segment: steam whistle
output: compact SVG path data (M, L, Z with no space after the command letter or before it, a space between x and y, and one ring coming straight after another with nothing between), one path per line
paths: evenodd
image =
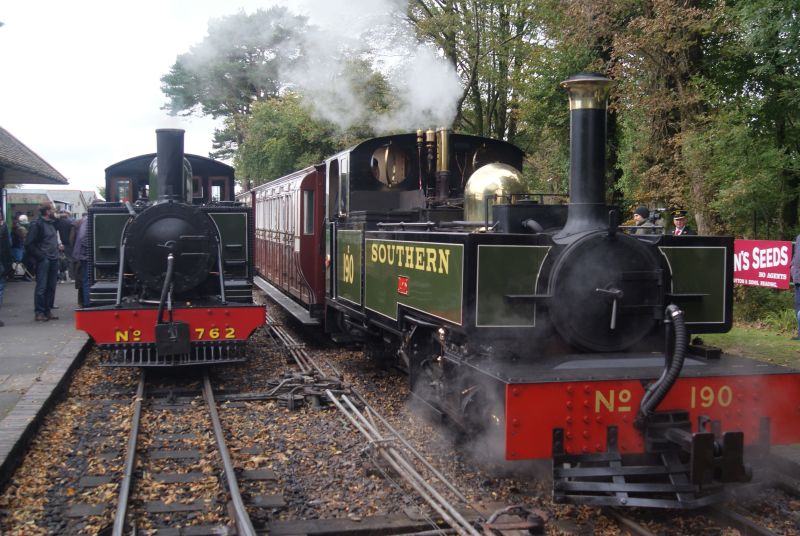
M418 173L419 189L423 191L423 168L422 164L423 160L424 140L424 131L421 129L417 129L416 133L416 137L418 154Z
M450 152L450 130L444 127L436 129L436 151L437 155L436 168L436 202L444 203L449 198L449 186L450 172L449 168Z
M436 137L434 129L428 129L425 133L425 144L427 148L427 161L426 174L429 176L433 174L434 166L435 155L436 145Z

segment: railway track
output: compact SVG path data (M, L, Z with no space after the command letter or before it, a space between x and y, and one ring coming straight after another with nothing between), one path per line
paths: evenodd
M770 471L760 482L740 493L725 503L711 506L696 512L681 512L678 517L687 525L710 534L738 534L742 536L776 536L800 534L800 513L797 508L800 504L800 481L795 477L800 476L800 464L778 456L768 456L764 461L764 471ZM646 516L634 511L615 508L603 508L603 514L616 522L621 530L635 536L653 536L664 533L676 519L673 512L649 512ZM647 526L661 527L653 530Z
M567 507L548 502L548 485L470 468L468 458L452 450L426 422L411 418L411 410L404 405L403 377L365 360L360 353L298 343L282 325L275 324L260 333L247 365L212 370L209 380L186 371L161 376L154 371L142 384L136 370L98 368L92 357L70 388L70 396L59 404L16 479L0 498L0 532L12 534L111 534L116 520L123 520L123 533L190 534L242 533L206 400L213 398L244 508L256 533L292 534L509 534L547 529L550 534L709 534L800 535L800 467L784 458L773 458L773 474L756 493L733 499L720 507L694 512L656 512ZM501 506L522 502L544 511L546 515L519 509L501 510ZM119 502L128 505L125 515L117 512ZM207 396L206 382L215 391ZM139 412L138 427L131 420ZM134 434L136 449L129 448Z
M172 418L184 418L187 414L201 411L196 397L169 397L165 399L152 398L146 401L146 372L142 370L133 407L133 412L122 480L119 487L119 494L112 532L113 536L121 536L140 526L160 528L190 525L194 512L213 509L214 505L202 500L188 502L177 500L148 501L140 499L144 507L141 512L135 512L131 506L132 499L136 493L136 474L140 473L158 482L161 493L168 497L181 497L187 484L215 479L224 486L231 522L203 527L210 531L225 530L225 526L230 524L236 528L237 534L252 536L256 533L241 494L236 469L233 464L220 420L216 402L207 371L203 374L202 396L216 449L207 448L204 454L198 448L190 449L162 448L153 451L142 447L142 423L143 407L148 401L153 420L163 423ZM160 437L167 444L173 441L193 440L203 435L192 432L172 432ZM212 458L216 458L222 478L209 477L208 471L195 471L197 467ZM169 461L170 470L159 470L165 460ZM143 513L150 516L150 520L142 522L138 519Z
M456 486L430 463L381 415L350 387L342 385L339 390L324 389L324 396L362 436L366 442L364 448L369 454L375 466L386 479L401 480L430 506L436 516L426 515L423 520L430 525L429 531L420 532L414 523L401 528L396 520L391 523L393 532L384 532L390 528L377 529L381 533L403 534L413 530L415 534L457 534L463 536L478 536L486 534L526 533L530 534L543 532L547 517L543 512L513 506L486 513L472 503L458 490ZM307 353L304 344L297 342L281 325L271 324L270 330L275 339L282 345L303 373L320 379L322 383L329 382L340 384L341 373L329 362L321 364ZM314 534L326 534L325 530L316 530ZM312 391L312 396L318 397L320 393ZM339 529L335 529L330 534L338 533Z
M200 379L150 378L156 374L141 372L129 404L130 422L124 448L120 438L111 449L115 463L101 482L117 484L112 524L102 525L105 534L121 535L143 530L163 534L258 534L308 534L323 535L352 533L409 534L456 534L467 536L528 533L543 529L546 515L516 507L486 511L474 505L369 404L341 380L341 373L330 363L316 360L280 326L271 326L270 332L292 366L281 375L261 383L266 387L256 391L214 391L207 370ZM248 468L253 460L266 464L260 450L244 446L241 438L233 438L233 449L228 440L237 434L237 423L258 421L271 411L328 408L336 408L337 413L316 417L341 422L338 426L351 427L362 437L363 445L351 445L351 450L359 450L385 486L402 489L410 504L421 498L430 509L410 508L403 514L306 519L280 515L286 503L282 495L290 484L268 467ZM108 493L104 504L72 505L72 527L90 526L90 518L112 509ZM280 472L293 478L295 469L288 463ZM288 428L282 420L273 421L274 428ZM285 441L274 439L287 450ZM224 372L216 381L223 384Z

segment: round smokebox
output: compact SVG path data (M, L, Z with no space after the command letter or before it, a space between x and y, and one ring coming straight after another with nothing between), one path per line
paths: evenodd
M208 215L191 206L168 202L154 205L144 210L126 228L126 238L125 255L130 267L140 282L150 289L160 291L166 275L168 254L172 252L174 259L173 290L179 294L195 287L206 279L211 268L215 266L217 254L216 230Z
M553 267L551 313L555 327L565 340L576 347L589 351L608 352L625 350L637 343L655 327L657 316L663 306L661 286L656 284L659 277L660 264L653 251L637 239L621 234L610 236L606 233L592 233L568 246Z

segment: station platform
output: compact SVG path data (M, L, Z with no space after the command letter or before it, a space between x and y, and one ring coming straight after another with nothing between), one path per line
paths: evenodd
M74 328L74 310L77 306L77 291L72 283L58 283L55 302L59 308L52 311L59 319L45 322L36 322L33 305L35 283L16 279L7 282L0 314L0 318L5 324L0 330L0 486L8 478L41 420L68 381L71 370L79 364L90 345L90 339L87 334Z

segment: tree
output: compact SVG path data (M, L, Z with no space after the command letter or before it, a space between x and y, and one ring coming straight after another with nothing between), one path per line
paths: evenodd
M320 163L327 157L361 140L375 135L372 126L375 117L390 110L396 105L384 76L372 71L367 60L353 60L343 65L340 75L352 99L360 103L357 110L344 106L331 106L323 118L305 95L288 91L282 95L254 104L251 115L235 128L245 134L243 140L239 145L235 160L238 177L248 179L251 184L261 184L310 165ZM343 114L351 114L347 120L348 128L342 128L344 120L335 116Z
M691 131L711 108L702 89L710 68L706 52L710 36L720 24L722 13L715 5L708 7L698 0L653 0L638 3L625 29L614 36L611 74L619 80L617 105L622 113L620 166L623 172L619 185L627 198L691 209L700 233L708 233L712 231L711 215L708 210L714 193L705 188L704 168L687 165L682 144L685 135Z
M800 167L797 162L800 157L800 5L796 2L788 2L777 0L734 1L729 13L734 30L725 42L725 53L716 72L721 94L728 98L734 97L745 102L749 113L743 120L756 147L768 147L770 152L783 167L768 166L778 175L769 177L768 185L782 195L776 201L773 213L778 224L779 235L783 238L794 237L798 229L798 189L800 185ZM767 222L772 218L765 213L756 215ZM752 154L753 146L747 152Z
M436 45L460 75L464 89L458 104L456 126L473 134L489 136L514 142L517 133L520 75L530 49L530 43L526 39L534 31L533 24L532 0L412 0L409 4L408 19L414 26L420 39Z
M255 104L252 116L247 119L244 130L246 133L235 159L238 178L247 178L255 186L286 174L292 171L321 161L325 155L333 152L327 140L331 134L330 128L314 120L308 110L303 107L299 96L290 94Z
M242 124L241 118L250 115L254 103L278 96L283 88L280 72L281 66L301 56L298 37L306 30L306 18L291 14L285 7L272 7L249 15L244 12L210 21L208 34L200 44L192 47L188 53L180 55L168 73L161 78L162 90L169 99L165 107L171 114L182 115L198 114L225 118L225 129L217 134L216 142L223 151L216 156L226 156L243 138L243 132L237 128Z

